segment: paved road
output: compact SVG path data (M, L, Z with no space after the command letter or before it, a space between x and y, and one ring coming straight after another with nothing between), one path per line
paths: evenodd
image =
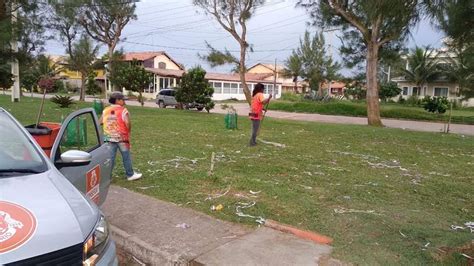
M327 123L346 124L363 125L367 125L367 118L361 117L338 116L334 115L309 114L307 113L295 113L269 110L266 115L273 118L301 121L307 121ZM391 119L382 119L383 124L387 127L392 128L398 128L407 130L431 132L443 132L445 127L444 123L418 121ZM474 135L474 125L450 124L450 133L466 135ZM240 116L247 116L249 111L247 103L234 103L232 105ZM224 114L228 112L221 108L222 104L216 104L216 108L210 112L215 113L219 113ZM158 108L157 104L151 101L145 102L145 106L148 107ZM127 101L127 104L133 106L138 106L141 104L136 101ZM89 96L86 101L92 102L95 99ZM38 94L34 94L34 97L41 97L42 95ZM47 95L48 99L54 95ZM78 100L77 95L73 99Z
M274 118L302 121L309 121L327 123L346 124L363 125L367 125L367 118L361 117L338 116L334 115L309 114L307 113L294 113L271 110L267 112L266 116ZM384 126L392 128L398 128L415 131L438 132L443 132L445 124L443 123L416 121L391 119L382 119ZM450 132L453 133L468 135L474 135L474 125L469 125L451 124L450 128ZM247 104L243 103L232 104L239 115L244 116L248 115L249 109ZM222 110L221 105L217 105L213 112L218 113L225 113L228 111Z

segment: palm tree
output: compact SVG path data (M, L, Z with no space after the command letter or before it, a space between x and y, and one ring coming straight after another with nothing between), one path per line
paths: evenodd
M303 68L301 59L295 51L293 51L293 52L285 62L285 68L283 71L283 76L286 77L292 78L294 83L294 91L298 93L297 86L298 77L302 75Z
M412 54L407 58L407 69L404 70L405 80L415 83L418 88L417 94L419 94L422 87L427 83L434 80L438 77L441 72L438 66L437 58L438 56L435 51L427 47L425 49L418 47L412 50Z
M79 41L73 44L72 51L71 53L73 57L68 59L68 67L72 70L80 72L81 76L80 101L85 101L85 86L86 80L88 76L93 70L94 64L99 48L98 46L95 46L91 38L84 34Z

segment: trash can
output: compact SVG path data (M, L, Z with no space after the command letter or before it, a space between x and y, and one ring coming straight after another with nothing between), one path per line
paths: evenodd
M236 113L230 113L230 112L225 115L225 125L226 129L237 129L237 117L238 117Z
M104 107L103 103L102 102L102 101L95 99L97 100L94 100L93 104L93 108L97 116L100 117L103 111Z
M48 157L50 156L52 147L55 141L61 127L61 124L58 123L42 122L37 126L35 124L26 126L27 131L30 133L43 150Z
M82 117L78 117L70 121L68 125L67 126L65 134L61 143L62 146L70 147L74 147L79 149L83 146L86 146L87 142L87 122L86 118Z

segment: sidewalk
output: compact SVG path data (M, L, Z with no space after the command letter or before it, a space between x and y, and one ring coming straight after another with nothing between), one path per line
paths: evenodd
M219 220L198 212L146 196L115 186L111 186L103 210L111 226L112 236L115 240L118 247L148 265L343 265L336 260L330 259L331 247L300 239L292 235L273 230L265 227L255 229ZM186 226L176 226L184 223Z

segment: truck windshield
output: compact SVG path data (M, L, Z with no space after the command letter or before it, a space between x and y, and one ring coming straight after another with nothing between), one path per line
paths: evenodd
M4 112L0 110L0 178L16 175L21 175L44 172L48 169L46 164L32 143L33 139L24 133L12 119Z

